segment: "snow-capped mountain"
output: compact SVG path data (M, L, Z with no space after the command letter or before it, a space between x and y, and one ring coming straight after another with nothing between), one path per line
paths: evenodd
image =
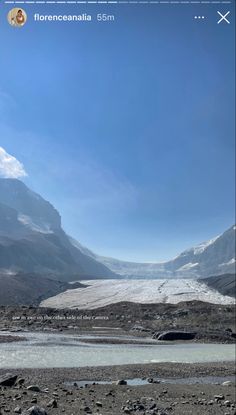
M0 179L0 272L31 272L46 275L63 280L73 280L85 277L99 278L111 278L115 275L103 264L84 254L71 243L68 237L61 227L61 218L56 209L39 195L29 189L25 184L18 180L14 179Z
M18 219L20 223L27 226L33 230L42 231L44 234L45 228L52 231L60 229L61 225L61 218L58 212L49 202L45 200L39 195L31 190L21 181L16 179L0 179L0 203L13 209L18 213Z
M236 227L234 225L222 234L185 251L172 260L161 263L138 263L122 261L112 258L98 256L77 242L76 245L81 251L101 262L113 271L125 278L199 278L213 276L230 273L235 273L235 231Z
M200 244L197 246L187 250L182 253L175 259L166 263L166 267L169 271L176 272L184 272L188 273L191 272L193 276L204 277L229 273L235 273L235 227L234 225L222 234L210 240Z
M231 273L235 273L235 225L221 235L185 251L172 260L162 263L135 263L99 256L66 234L61 227L61 217L56 209L39 195L31 190L21 181L14 179L0 179L0 271L29 272L53 276L55 278L66 280L101 278L151 278L163 279L172 278L199 278Z

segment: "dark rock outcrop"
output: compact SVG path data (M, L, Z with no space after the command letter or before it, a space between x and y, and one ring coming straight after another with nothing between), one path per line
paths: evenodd
M158 336L157 340L167 341L182 340L192 340L195 338L196 334L195 332L176 331L175 331L167 331L162 333Z

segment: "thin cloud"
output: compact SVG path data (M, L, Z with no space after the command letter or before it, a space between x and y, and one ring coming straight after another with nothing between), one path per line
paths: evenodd
M5 178L18 178L27 176L27 174L22 163L19 161L13 156L7 153L4 148L0 147L0 177Z

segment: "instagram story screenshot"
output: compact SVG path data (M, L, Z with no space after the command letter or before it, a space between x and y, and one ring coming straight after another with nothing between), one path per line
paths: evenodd
M0 9L0 414L45 415L235 415L235 344L236 340L235 287L235 0L1 0Z

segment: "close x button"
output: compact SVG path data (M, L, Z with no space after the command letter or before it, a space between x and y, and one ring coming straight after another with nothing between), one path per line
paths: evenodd
M219 11L217 11L217 12L220 17L220 18L217 22L217 24L223 23L230 24L230 22L227 17L228 15L229 17L230 11L228 11L224 14Z

